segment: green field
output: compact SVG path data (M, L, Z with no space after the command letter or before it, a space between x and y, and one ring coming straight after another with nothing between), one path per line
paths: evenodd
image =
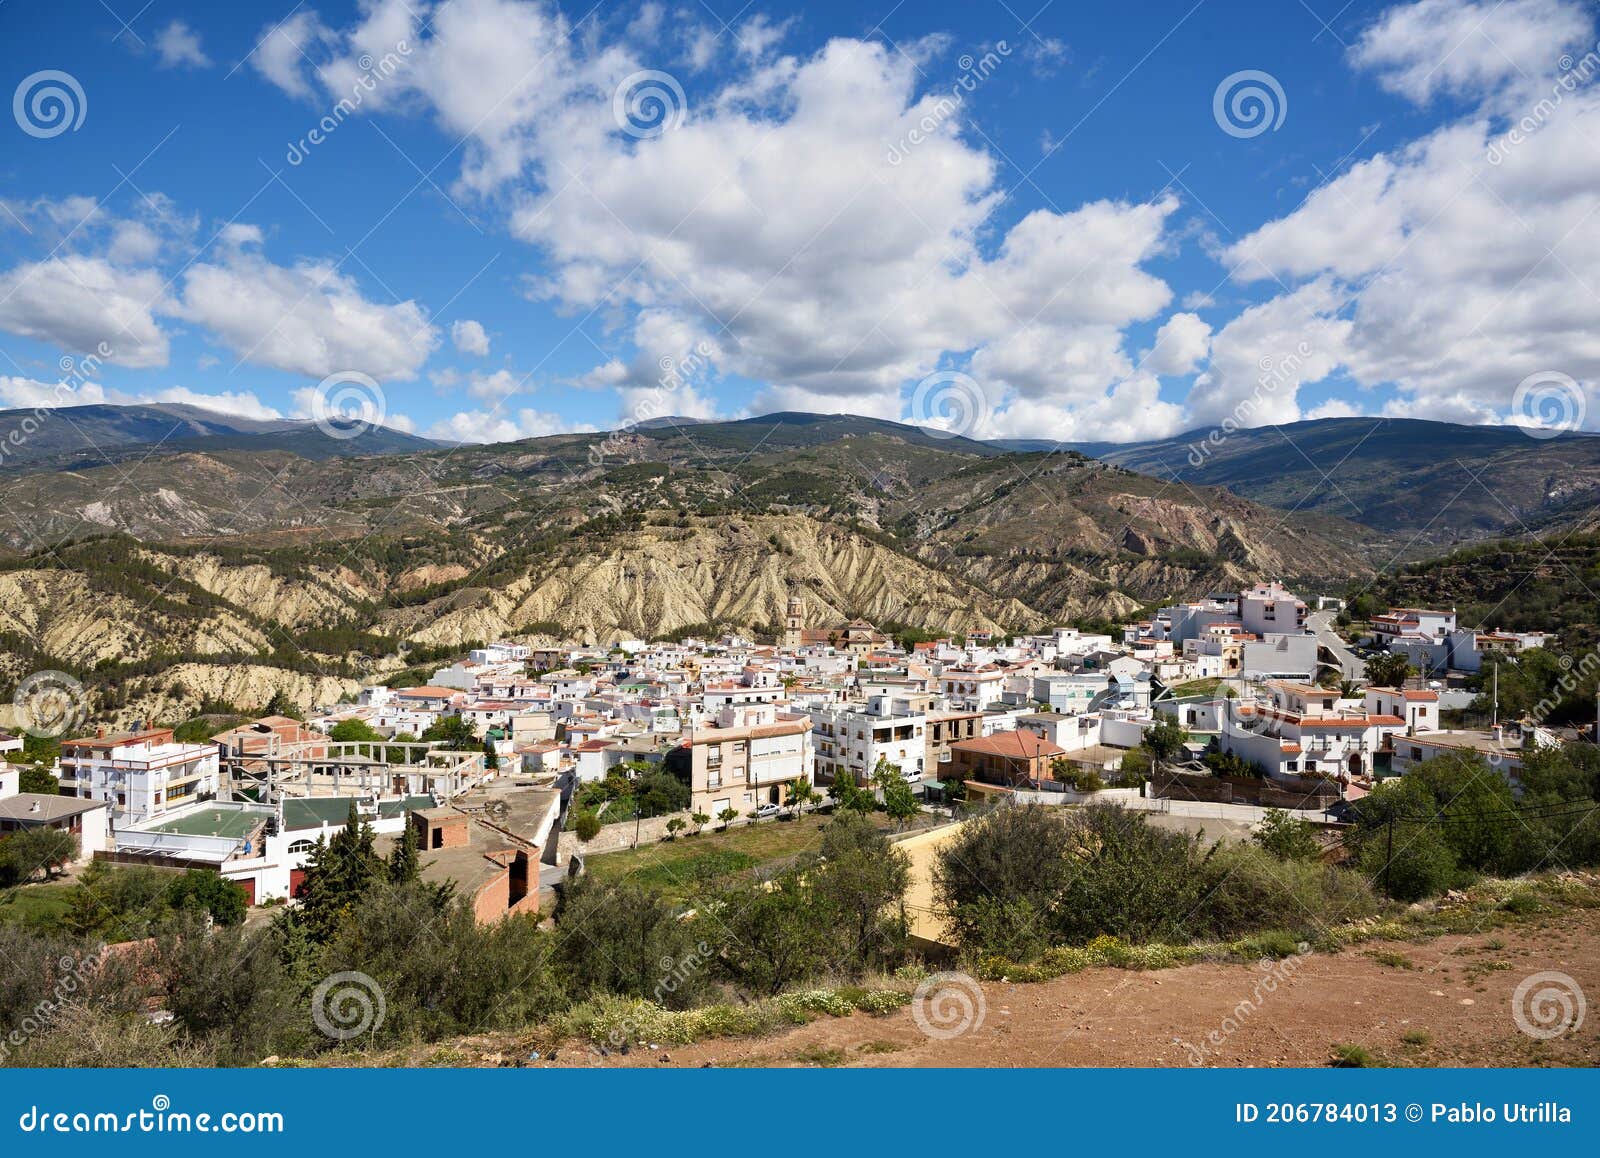
M724 832L709 826L704 833L624 851L602 854L586 858L586 870L605 883L626 880L680 901L700 888L764 864L777 862L820 847L820 831L828 822L827 818L813 814L796 821L767 821L754 825L741 825ZM888 826L887 818L875 817L876 822Z
M38 927L57 927L70 906L69 898L73 885L66 883L40 883L0 891L0 922L10 922Z

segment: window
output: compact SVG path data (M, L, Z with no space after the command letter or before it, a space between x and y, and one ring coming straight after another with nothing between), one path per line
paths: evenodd
M289 845L287 850L289 854L301 854L310 853L315 847L315 842L311 840L302 838L294 841Z

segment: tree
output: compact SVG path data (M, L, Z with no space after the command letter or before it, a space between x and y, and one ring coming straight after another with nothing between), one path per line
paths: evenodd
M730 806L719 811L718 818L722 821L723 827L723 831L727 831L733 820L738 818L739 814L738 810Z
M698 835L711 820L712 818L708 813L697 811L691 814L690 819L695 827L695 831L694 835Z
M651 767L632 783L632 793L636 808L646 817L654 817L684 810L690 805L691 793L689 786L672 773L661 768Z
M389 881L396 885L408 884L418 879L420 869L417 842L417 834L411 823L411 810L403 812L404 825L397 836L389 857L387 868Z
M375 837L371 826L361 819L352 800L345 826L329 840L319 839L306 864L298 914L312 940L321 943L332 937L349 914L357 908L372 885L386 877L386 867L374 850Z
M383 736L370 726L366 721L352 718L338 722L329 730L329 739L336 742L373 742L382 740Z
M1170 761L1180 754L1189 738L1187 730L1172 717L1159 713L1156 720L1149 728L1145 729L1141 743L1157 761Z
M239 886L221 877L219 873L202 869L190 869L174 881L167 895L168 903L175 909L208 913L217 924L228 926L237 925L243 922L247 909L245 891Z
M682 817L673 817L667 821L665 828L668 835L668 839L675 839L682 830L687 827L687 823Z
M843 811L851 811L866 813L875 811L876 801L871 791L858 786L853 772L847 770L839 772L828 792L836 802L837 808Z
M460 715L453 714L440 717L422 733L421 740L429 742L441 742L447 750L470 751L478 749L480 745L472 725Z
M1405 654L1384 652L1373 656L1366 661L1365 672L1369 686L1400 688L1414 672Z
M492 741L487 740L483 743L484 763L485 769L490 771L499 770L499 758L497 750Z
M882 794L885 810L898 825L903 826L904 822L919 814L921 809L913 791L902 775L898 766L880 758L875 777L876 786Z
M705 933L695 922L682 920L675 907L657 894L629 882L605 883L589 875L561 887L556 919L557 942L556 959L578 994L619 994L651 1000L672 1008L687 1008L706 981L703 956L695 941Z
M592 811L583 811L576 816L573 823L573 828L580 841L588 842L598 835L602 826L597 814Z
M283 716L303 721L303 716L294 700L280 687L272 695L263 711L263 716Z
M786 785L786 800L793 813L798 816L806 807L819 801L821 797L810 782L802 777L797 777Z
M1283 809L1269 808L1252 838L1256 844L1280 860L1315 860L1321 856L1321 848L1313 834L1312 826L1302 819L1290 817Z
M52 795L59 794L60 788L58 780L46 769L33 766L24 766L19 769L19 792Z
M0 842L0 853L8 867L8 874L26 883L42 870L47 879L56 875L64 866L78 855L78 838L70 832L54 828L42 827L21 830Z

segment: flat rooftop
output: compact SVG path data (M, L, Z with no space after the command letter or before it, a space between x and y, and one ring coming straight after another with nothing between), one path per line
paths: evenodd
M179 817L146 827L145 831L170 833L192 836L215 836L238 839L249 837L266 818L265 814L246 810L213 807L203 808Z

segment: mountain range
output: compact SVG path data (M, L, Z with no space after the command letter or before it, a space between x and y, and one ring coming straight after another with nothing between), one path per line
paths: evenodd
M1419 523L1434 540L1505 532L1484 503L1434 502L1458 456L1542 525L1588 517L1581 499L1600 439L1532 440L1519 433L1423 423L1397 432L1342 419L1232 435L1195 471L1180 440L1104 449L1013 447L859 416L786 413L728 422L676 423L447 449L392 430L336 439L303 423L260 424L172 407L76 407L36 457L0 470L0 683L46 666L74 672L94 684L103 703L126 718L166 718L222 701L249 709L280 689L305 702L334 698L374 673L391 674L493 637L618 639L724 626L770 633L797 592L816 627L863 616L881 624L941 630L1037 628L1062 622L1116 619L1155 603L1278 576L1310 593L1370 576L1410 549ZM1542 454L1578 489L1552 495ZM1383 495L1412 494L1417 514ZM96 436L97 447L75 444L73 430Z

